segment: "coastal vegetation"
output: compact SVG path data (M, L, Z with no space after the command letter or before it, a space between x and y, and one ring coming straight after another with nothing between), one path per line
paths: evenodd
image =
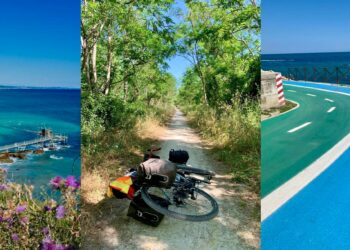
M73 176L69 176L65 179L58 176L52 179L49 184L54 193L53 196L57 197L55 200L47 194L41 199L33 198L33 186L23 185L8 181L6 177L7 170L0 167L0 248L3 249L58 249L63 250L74 249L78 249L80 245L80 212L78 208L79 200L79 192L80 182Z

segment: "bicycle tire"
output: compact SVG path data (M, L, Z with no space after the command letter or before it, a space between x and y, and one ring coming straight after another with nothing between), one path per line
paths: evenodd
M203 169L190 167L186 166L183 166L177 165L177 169L180 170L181 170L191 173L202 175L208 175L215 176L215 173L212 171L207 170Z
M142 199L144 200L146 204L158 212L170 217L172 217L181 220L197 222L206 221L210 220L217 216L219 209L216 200L203 190L196 188L196 191L205 197L210 202L212 206L212 210L208 213L203 215L189 215L181 214L176 212L170 211L168 209L161 206L151 199L150 196L147 191L148 188L144 187L141 190Z

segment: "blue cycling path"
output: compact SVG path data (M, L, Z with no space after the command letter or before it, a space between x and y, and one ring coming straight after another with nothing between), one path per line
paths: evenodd
M326 249L350 249L350 149L349 149L326 170L318 177L269 217L262 222L262 249L270 250L277 249L285 250L292 249L294 250L299 249L317 250Z

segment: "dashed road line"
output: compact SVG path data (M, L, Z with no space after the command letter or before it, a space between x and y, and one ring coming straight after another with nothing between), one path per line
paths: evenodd
M312 94L306 94L306 95L314 97L316 97L316 95Z
M330 102L332 102L333 104L334 101L330 99L326 98L323 100Z
M332 107L326 112L329 113L333 112L336 108L337 107Z
M303 124L288 131L288 133L292 133L297 131L311 124L311 122L307 122Z

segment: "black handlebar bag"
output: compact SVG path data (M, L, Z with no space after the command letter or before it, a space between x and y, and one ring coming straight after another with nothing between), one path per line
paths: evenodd
M140 182L148 185L153 186L164 188L170 188L173 184L175 180L176 174L176 165L172 162L160 159L152 158L140 164L137 171L138 173L138 178Z
M186 164L189 159L189 155L187 151L183 150L177 150L171 149L169 152L169 161L180 164Z

